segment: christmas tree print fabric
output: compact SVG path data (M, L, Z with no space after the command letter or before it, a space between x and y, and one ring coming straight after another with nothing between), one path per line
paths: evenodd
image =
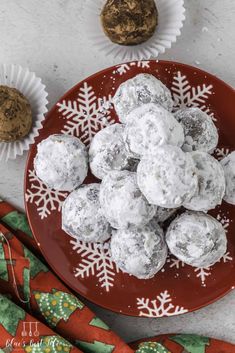
M190 353L206 353L206 349L208 345L209 347L209 339L207 338L194 335L176 335L178 336L174 336L170 339L177 343L181 345L184 349L185 353L187 352Z
M24 310L15 304L4 295L0 294L0 352L9 353L17 351L17 352L28 353L82 353L82 351L75 347L63 338L57 335L49 328L24 311Z
M135 352L138 353L171 353L170 351L159 343L155 342L144 342L139 345L139 349Z
M11 206L5 202L0 202L0 293L10 297L12 301L25 310L32 313L35 319L41 321L81 350L90 353L108 352L113 353L130 353L134 351L105 325L100 319L96 318L95 314L65 287L62 283L48 268L29 248L38 250L36 243L32 237L26 218ZM26 243L27 238L27 246L23 245Z
M8 203L0 199L0 222L8 228L9 230L14 231L14 233L20 241L22 241L29 249L33 250L36 255L37 253L40 257L41 255L39 249L35 241L34 241L32 233L28 223L28 221L25 215L21 213Z
M151 353L155 352L164 353L235 353L235 346L231 344L213 339L208 338L196 335L184 334L179 334L177 335L163 335L153 339L151 342L135 343L130 346L134 349L136 349L136 353Z
M34 297L42 314L47 322L52 327L56 327L60 320L68 321L71 315L75 310L79 309L83 309L84 306L74 295L53 289L51 293L43 293L39 291L34 291Z

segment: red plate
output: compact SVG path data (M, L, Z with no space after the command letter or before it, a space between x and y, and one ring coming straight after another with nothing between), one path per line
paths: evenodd
M212 268L202 269L197 269L187 266L173 258L169 258L163 270L151 280L139 280L117 270L109 255L107 244L103 246L92 244L86 244L72 239L61 230L61 220L60 213L61 205L66 196L65 192L57 192L50 190L36 178L33 168L33 162L36 152L36 145L51 134L64 132L74 134L87 144L97 132L108 124L118 121L117 117L110 103L111 98L121 83L141 72L151 73L160 79L171 89L175 102L175 108L185 106L199 106L210 114L216 122L220 133L220 147L217 151L218 159L235 147L234 133L235 129L234 108L235 94L233 89L212 75L192 67L177 63L169 62L143 61L124 64L107 69L88 78L77 85L64 95L48 114L39 136L30 151L26 168L25 185L25 200L28 217L35 237L40 246L44 256L54 270L68 286L94 303L114 311L134 316L153 317L171 316L193 311L218 299L230 291L235 284L235 227L233 221L235 213L235 208L225 203L211 213L223 223L226 229L229 241L228 252L224 258ZM89 176L85 182L95 181L93 177Z
M235 345L231 344L221 341L198 336L194 335L186 335L182 334L174 335L176 334L168 335L162 335L157 337L144 339L131 344L132 349L137 349L140 343L145 342L157 342L161 344L169 350L169 353L235 353Z

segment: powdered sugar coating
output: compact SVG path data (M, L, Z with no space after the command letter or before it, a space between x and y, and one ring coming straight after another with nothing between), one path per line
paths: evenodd
M218 138L219 138L217 129L212 120L210 116L198 108L185 108L180 110L175 113L175 117L182 126L184 130L185 137L185 141L182 148L185 152L197 151L197 150L210 153L213 153L218 143Z
M222 227L221 223L211 216L201 212L186 212L181 215L172 222L169 227L166 234L166 241L171 253L186 264L196 267L209 267L215 264L226 253L227 247L227 240L224 228Z
M235 151L231 153L228 156L221 160L221 164L223 168L225 175L226 185L226 189L225 193L224 200L229 203L235 205Z
M191 155L182 151L179 147L166 145L157 148L149 154L144 156L140 162L137 169L137 178L138 186L149 202L149 203L166 208L176 208L182 206L182 204L191 199L191 198L196 192L198 185L198 180L194 163Z
M223 168L217 160L207 153L198 151L190 153L193 159L196 166L196 172L198 176L198 189L194 196L188 201L184 203L184 207L191 210L198 211L202 211L206 212L211 209L215 208L216 206L221 204L224 196L225 190L225 180Z
M154 218L158 223L162 223L166 221L171 217L177 212L178 208L165 208L158 206L157 205L157 210L155 215Z
M127 229L114 231L113 232L111 240L111 254L114 261L121 270L130 274L140 279L148 279L153 277L165 264L167 256L167 247L163 235L163 231L156 222L152 221L143 227L128 227Z
M156 207L148 204L147 200L142 194L138 187L136 173L127 171L112 171L103 178L100 191L100 204L107 219L112 226L117 229L125 228L131 225L142 226L149 222L154 216L156 211Z
M159 80L155 76L148 74L139 74L133 78L126 81L120 85L113 99L114 106L120 121L123 123L127 123L127 115L134 109L144 104L150 103L154 103L158 104L162 106L167 110L172 111L173 105L174 104L172 99L170 90Z
M63 204L62 211L62 228L65 232L71 236L83 241L90 242L103 242L110 238L111 232L111 228L106 219L100 207L99 200L100 184L87 184L89 185L84 185L71 193L68 197Z
M128 165L128 156L125 147L123 137L124 126L120 124L115 124L107 127L99 131L94 137L91 143L89 151L89 157L90 167L92 172L97 178L102 179L109 171L114 170L120 170L125 169Z
M148 152L149 149L166 144L175 145L181 147L184 142L184 132L182 126L177 121L172 114L162 107L154 103L150 103L141 106L131 111L127 117L127 121L124 132L124 140L127 151L135 158L139 158Z
M34 160L34 166L36 174L47 186L55 190L68 191L72 191L80 185L82 184L87 175L88 169L88 156L85 145L77 138L73 136L54 134L56 135L51 135L46 139L37 145L37 154Z

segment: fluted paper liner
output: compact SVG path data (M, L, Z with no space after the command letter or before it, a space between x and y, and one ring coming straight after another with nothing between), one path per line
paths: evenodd
M184 0L155 0L159 15L159 22L156 30L153 36L147 42L133 46L124 46L113 43L104 33L101 22L100 17L101 12L106 0L88 0L86 6L85 15L85 32L88 37L99 50L103 52L104 56L110 55L122 61L145 60L152 58L156 58L159 54L163 54L167 48L171 48L172 43L176 42L177 37L181 34L181 30L185 16Z

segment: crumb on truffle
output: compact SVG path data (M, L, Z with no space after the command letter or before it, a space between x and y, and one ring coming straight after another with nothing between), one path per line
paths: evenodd
M27 135L31 129L32 125L32 112L30 104L27 98L19 91L17 89L1 85L0 88L0 141L7 142L12 142L21 139Z
M136 45L144 42L151 38L154 33L158 23L158 11L154 0L108 0L105 5L101 13L101 20L105 34L107 35L112 42L122 45Z

